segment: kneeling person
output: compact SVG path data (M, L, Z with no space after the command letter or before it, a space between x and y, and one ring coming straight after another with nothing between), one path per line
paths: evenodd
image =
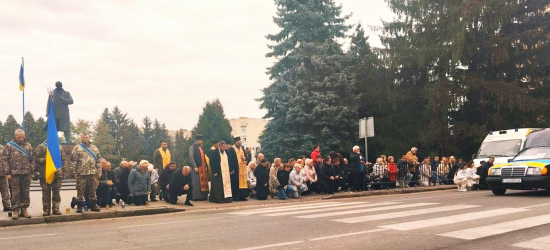
M176 170L172 175L169 183L168 188L170 192L170 204L176 204L178 196L186 194L187 196L186 200L185 205L189 206L193 206L190 201L193 197L192 196L192 189L193 191L192 181L190 173L190 166L184 166L181 171Z

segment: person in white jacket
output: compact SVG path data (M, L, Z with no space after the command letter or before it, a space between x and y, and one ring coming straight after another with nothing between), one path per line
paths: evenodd
M255 196L255 188L257 184L257 180L255 174L254 176L254 171L256 168L256 163L254 162L250 162L247 167L248 173L247 179L248 183L248 187L250 191L250 197L254 198Z
M304 179L300 174L302 167L301 165L297 164L294 166L294 170L290 173L288 186L287 187L287 192L289 193L289 197L294 198L301 198L301 194L306 191L307 191L307 186L305 183Z
M476 173L478 169L473 166L475 165L473 161L470 161L468 164L467 172L468 174L469 180L471 180L473 184L479 184L480 176Z
M308 189L304 194L305 195L310 193L313 192L319 193L318 187L319 189L318 177L315 169L313 165L313 160L311 159L306 159L305 164L305 165L301 171L300 174L305 181L306 185L307 185Z
M457 172L454 178L454 182L457 186L458 187L458 191L462 192L466 192L467 190L473 186L473 181L469 179L469 176L467 170L468 164L464 164L462 168L458 171Z
M159 175L157 171L152 164L149 164L148 167L149 172L150 170L151 184L151 191L150 198L151 202L157 202L156 196L159 195L160 191L159 184Z

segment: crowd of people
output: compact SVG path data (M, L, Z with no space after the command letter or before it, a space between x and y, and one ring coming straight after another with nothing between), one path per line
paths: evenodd
M70 164L76 175L77 194L71 202L77 213L82 213L83 207L98 213L101 207L113 206L114 202L138 206L161 200L174 205L180 196L186 195L184 205L193 206L192 201L208 201L216 203L227 203L235 201L247 201L248 197L264 201L269 197L284 200L288 198L300 198L305 195L318 194L331 194L347 191L355 192L402 187L441 185L457 185L459 192L479 188L487 188L484 183L488 168L492 166L493 157L479 169L471 162L465 163L452 157L427 157L420 161L417 155L418 149L414 147L397 161L394 157L381 155L373 165L362 155L358 146L354 146L348 158L334 151L323 157L319 146L314 146L310 157L302 156L285 160L277 158L270 162L260 153L253 162L250 150L244 148L239 137L234 138L233 146L221 140L205 150L202 135L195 135L195 141L189 148L190 165L178 168L165 141L155 152L152 164L146 160L138 162L124 160L112 171L111 163L102 158L98 149L90 140L88 132L81 133L81 143L74 146L70 156L66 156L61 149L63 168L56 171L53 182L47 183L45 176L47 142L38 145L35 150L25 139L25 131L17 129L13 139L4 147L0 146L0 190L4 211L13 211L12 220L21 217L31 218L27 210L30 202L29 193L31 179L36 178L40 180L42 191L43 216L60 215L60 192L64 169Z

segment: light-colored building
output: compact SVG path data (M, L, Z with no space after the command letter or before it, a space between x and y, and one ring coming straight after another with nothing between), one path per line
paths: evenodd
M188 139L189 138L191 137L192 133L192 132L186 129L182 129L183 131L184 138ZM179 131L177 130L168 130L168 133L170 137L174 140L175 140L176 134Z
M230 122L232 129L232 136L237 138L237 136L241 137L242 143L244 147L251 147L253 157L255 157L257 151L261 146L259 143L259 137L265 129L267 122L266 120L255 118L240 117L236 119L231 119Z

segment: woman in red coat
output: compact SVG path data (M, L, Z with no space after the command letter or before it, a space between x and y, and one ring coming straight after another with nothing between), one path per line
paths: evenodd
M388 165L387 163L388 169L388 176L389 180L388 187L391 188L395 188L398 174L397 176L398 171L397 168L397 164L396 164L393 156L389 156L388 159Z

